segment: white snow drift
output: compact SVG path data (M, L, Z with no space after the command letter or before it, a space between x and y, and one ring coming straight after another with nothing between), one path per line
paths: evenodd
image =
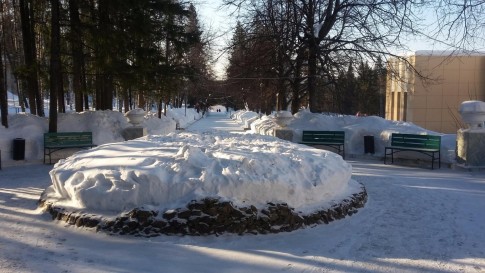
M246 135L218 132L213 134L183 133L161 136L152 136L121 143L106 144L91 150L78 153L68 159L59 161L50 173L54 185L47 191L48 198L58 206L68 206L89 211L96 210L110 211L116 213L136 207L153 207L163 211L184 206L192 200L198 200L208 197L231 201L237 205L245 205L264 206L267 202L284 203L301 211L310 210L317 206L324 206L335 200L340 200L361 189L361 185L351 179L351 165L347 163L339 156L333 153L283 141L268 136Z

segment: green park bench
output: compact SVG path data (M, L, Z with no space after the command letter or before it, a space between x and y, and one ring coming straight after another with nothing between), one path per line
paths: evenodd
M391 157L391 163L394 163L394 154L398 152L407 151L413 151L421 153L426 155L431 158L431 169L434 169L434 161L437 160L440 168L441 167L440 156L441 136L431 135L405 134L394 133L391 136L391 145L386 147L385 146L385 151L384 164L386 164L386 159L389 154Z
M44 165L46 162L46 156L49 156L49 164L52 164L51 159L51 155L55 152L63 149L78 148L91 148L95 146L92 141L92 132L59 132L55 133L44 133Z
M313 131L303 130L302 133L302 141L298 143L309 145L321 145L330 147L334 149L345 158L345 131Z

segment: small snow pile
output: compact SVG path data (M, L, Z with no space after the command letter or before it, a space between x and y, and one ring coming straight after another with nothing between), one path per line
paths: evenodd
M210 134L182 133L163 136L150 136L122 143L107 144L90 150L77 153L69 158L58 162L50 173L53 185L46 190L44 198L55 205L90 211L106 211L117 213L139 207L157 208L162 211L183 207L193 200L202 200L206 198L214 198L240 205L261 207L269 203L284 203L301 211L310 211L314 208L324 206L336 200L340 200L361 189L361 185L351 179L351 166L336 154L278 140L272 137L253 135L243 135L218 132Z

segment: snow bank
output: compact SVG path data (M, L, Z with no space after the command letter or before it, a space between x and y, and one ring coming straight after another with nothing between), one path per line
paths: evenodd
M123 129L133 125L130 125L123 113L115 111L88 111L79 113L72 112L58 114L58 132L77 132L88 131L93 132L93 141L95 145L124 141L122 134ZM3 162L12 161L12 141L16 138L21 138L25 139L25 160L43 160L43 134L48 131L48 119L25 113L21 113L8 116L9 128L0 125L0 148ZM191 123L200 116L193 108L189 108L185 116L185 109L173 109L168 112L170 117L163 116L160 120L155 113L147 113L141 126L147 128L148 134L157 135L170 133L175 131L177 119L180 119L180 123L185 124Z
M144 121L141 126L147 128L147 130L148 134L157 135L163 135L168 134L175 131L176 129L176 120L163 116L160 120L156 113L149 112L145 117Z
M364 117L336 115L313 114L306 110L303 110L294 115L294 119L288 123L286 127L293 130L293 142L300 142L302 130L344 130L346 134L346 153L352 155L364 155L364 136L374 136L375 144L375 157L384 157L384 148L389 142L389 138L392 133L436 134L442 136L441 154L442 162L449 163L455 163L456 135L450 134L446 135L426 130L411 123L386 120L375 116ZM114 111L90 111L81 113L59 114L59 131L93 131L94 143L98 145L120 141L124 140L121 135L122 130L130 125L122 113ZM41 160L43 156L43 133L47 132L48 122L46 118L42 118L27 114L9 115L9 129L0 126L0 149L2 153L2 160L7 161L11 160L12 139L23 137L26 141L26 160ZM175 131L177 122L181 128L185 128L203 116L192 108L168 109L167 116L159 120L154 113L148 113L142 125L147 128L148 134L157 135L164 135ZM242 110L231 114L231 118L258 134L267 135L274 135L274 130L278 128L272 115L259 118L258 113ZM210 114L225 114L224 112Z
M8 161L12 160L11 152L13 144L12 143L14 139L19 138L25 139L25 159L30 160L43 159L43 135L48 129L48 119L25 113L21 113L14 115L8 115L9 128L8 129L0 125L0 148L2 155L2 163Z
M231 118L244 126L244 128L250 128L250 127L252 123L253 122L259 118L259 115L255 112L243 110L240 110L233 113L232 112Z
M121 133L124 128L131 126L127 121L122 112L109 111L89 111L78 113L65 113L67 114L59 113L58 116L58 132L93 132L93 143L97 145L113 142L124 141Z
M302 110L294 115L294 119L288 123L287 128L293 130L293 142L300 142L303 130L344 130L346 135L345 149L347 154L356 155L364 155L364 136L374 136L375 152L374 156L383 158L385 146L389 145L389 139L392 133L431 134L442 136L441 141L441 154L442 162L451 163L455 163L456 134L444 134L430 131L409 122L395 121L388 120L375 116L362 117L345 115L332 115L312 113L307 110ZM259 118L251 124L251 130L256 133L264 135L274 135L274 130L277 126L273 117L271 116ZM239 116L250 115L246 113L240 113ZM402 156L397 153L396 157Z
M189 201L212 197L230 201L237 205L253 205L257 207L265 205L269 202L283 203L302 211L327 204L333 200L349 195L349 191L359 191L361 186L351 179L351 166L336 154L322 150L318 150L261 135L244 135L221 132L202 134L186 132L164 136L150 136L122 143L107 144L90 150L79 152L67 159L59 161L50 173L53 185L47 192L50 199L58 206L72 207L87 210L99 210L117 212L137 207L157 207L161 211L185 206Z

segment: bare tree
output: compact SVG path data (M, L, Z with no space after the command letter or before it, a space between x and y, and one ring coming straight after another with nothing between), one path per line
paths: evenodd
M380 0L359 1L355 0L290 0L286 1L302 20L294 20L299 30L295 34L297 38L300 50L291 52L288 58L300 61L303 67L295 67L295 71L300 74L293 77L305 76L306 82L306 89L310 111L317 112L320 108L318 98L322 96L323 88L318 88L329 83L342 69L346 69L350 62L359 63L366 60L376 61L379 56L384 57L395 56L396 48L402 46L401 41L402 36L414 33L417 19L414 12L419 4L411 0L392 1ZM225 4L232 5L252 11L257 10L263 5L263 1L228 0ZM290 20L289 15L282 14L283 20ZM295 83L295 90L300 87Z
M481 0L440 0L438 1L429 1L429 7L435 11L435 16L436 26L435 31L428 35L424 34L429 38L439 43L458 50L483 50L483 45L485 42L485 1Z
M276 79L276 87L277 93L276 110L287 109L290 102L293 113L297 112L300 106L300 100L306 95L306 89L301 87L303 80L302 71L305 59L304 56L306 50L300 40L298 35L304 18L295 5L289 1L275 0L271 0L266 2L262 7L263 12L260 20L268 27L270 36L273 41L274 45L273 51L275 55L272 67L275 73Z

